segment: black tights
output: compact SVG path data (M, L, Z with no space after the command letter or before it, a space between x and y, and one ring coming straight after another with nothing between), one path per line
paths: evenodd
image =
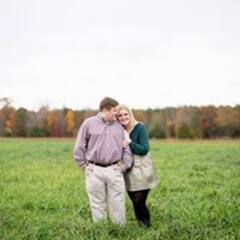
M128 194L130 198L132 201L135 213L137 219L139 224L142 225L149 227L150 227L150 213L146 205L146 201L149 191L149 189L145 189L147 190L133 191L128 191Z

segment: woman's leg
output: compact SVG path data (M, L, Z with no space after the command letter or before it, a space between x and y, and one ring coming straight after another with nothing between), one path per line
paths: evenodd
M145 226L150 227L150 213L146 205L146 201L149 191L149 189L145 189L147 190L133 191L128 191L128 194L130 198L132 201L136 217L140 225L144 225Z

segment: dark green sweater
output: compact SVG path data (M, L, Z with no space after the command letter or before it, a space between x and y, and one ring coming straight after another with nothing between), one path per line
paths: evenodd
M147 154L149 150L149 141L148 134L143 124L141 123L137 123L134 127L130 134L131 143L129 145L132 152L134 154L138 155L143 156Z

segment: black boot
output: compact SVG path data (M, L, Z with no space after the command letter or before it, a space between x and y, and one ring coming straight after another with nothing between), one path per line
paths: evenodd
M142 221L138 220L139 227L140 226L146 228L150 228L151 226L151 224L149 220L144 220Z

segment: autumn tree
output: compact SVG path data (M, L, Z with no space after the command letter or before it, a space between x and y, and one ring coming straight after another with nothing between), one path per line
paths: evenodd
M74 112L72 110L68 110L68 111L65 116L65 123L67 132L69 136L73 136L74 134L75 121L74 116Z
M216 119L217 115L217 112L216 107L212 106L208 106L204 107L201 107L200 109L199 126L201 130L203 138L212 138L216 137L217 127Z
M231 106L220 106L217 110L216 125L217 123L217 131L218 137L228 136L229 137L239 137L240 135L240 111L234 110L236 109L229 107Z
M27 135L27 121L28 113L26 109L24 108L20 108L16 111L15 122L14 135L24 137L28 136Z
M157 138L166 138L166 130L167 124L166 117L164 113L165 112L159 111L155 111L152 116L151 121L149 128L149 131L150 137Z
M54 137L59 137L64 136L60 133L62 133L61 128L61 124L60 119L61 115L60 111L56 110L52 110L54 111L49 111L47 114L47 128L49 135L49 136Z
M0 110L0 136L12 136L13 134L14 127L15 123L15 109L11 106L12 100L9 98L1 98L0 101L1 106L2 106Z

